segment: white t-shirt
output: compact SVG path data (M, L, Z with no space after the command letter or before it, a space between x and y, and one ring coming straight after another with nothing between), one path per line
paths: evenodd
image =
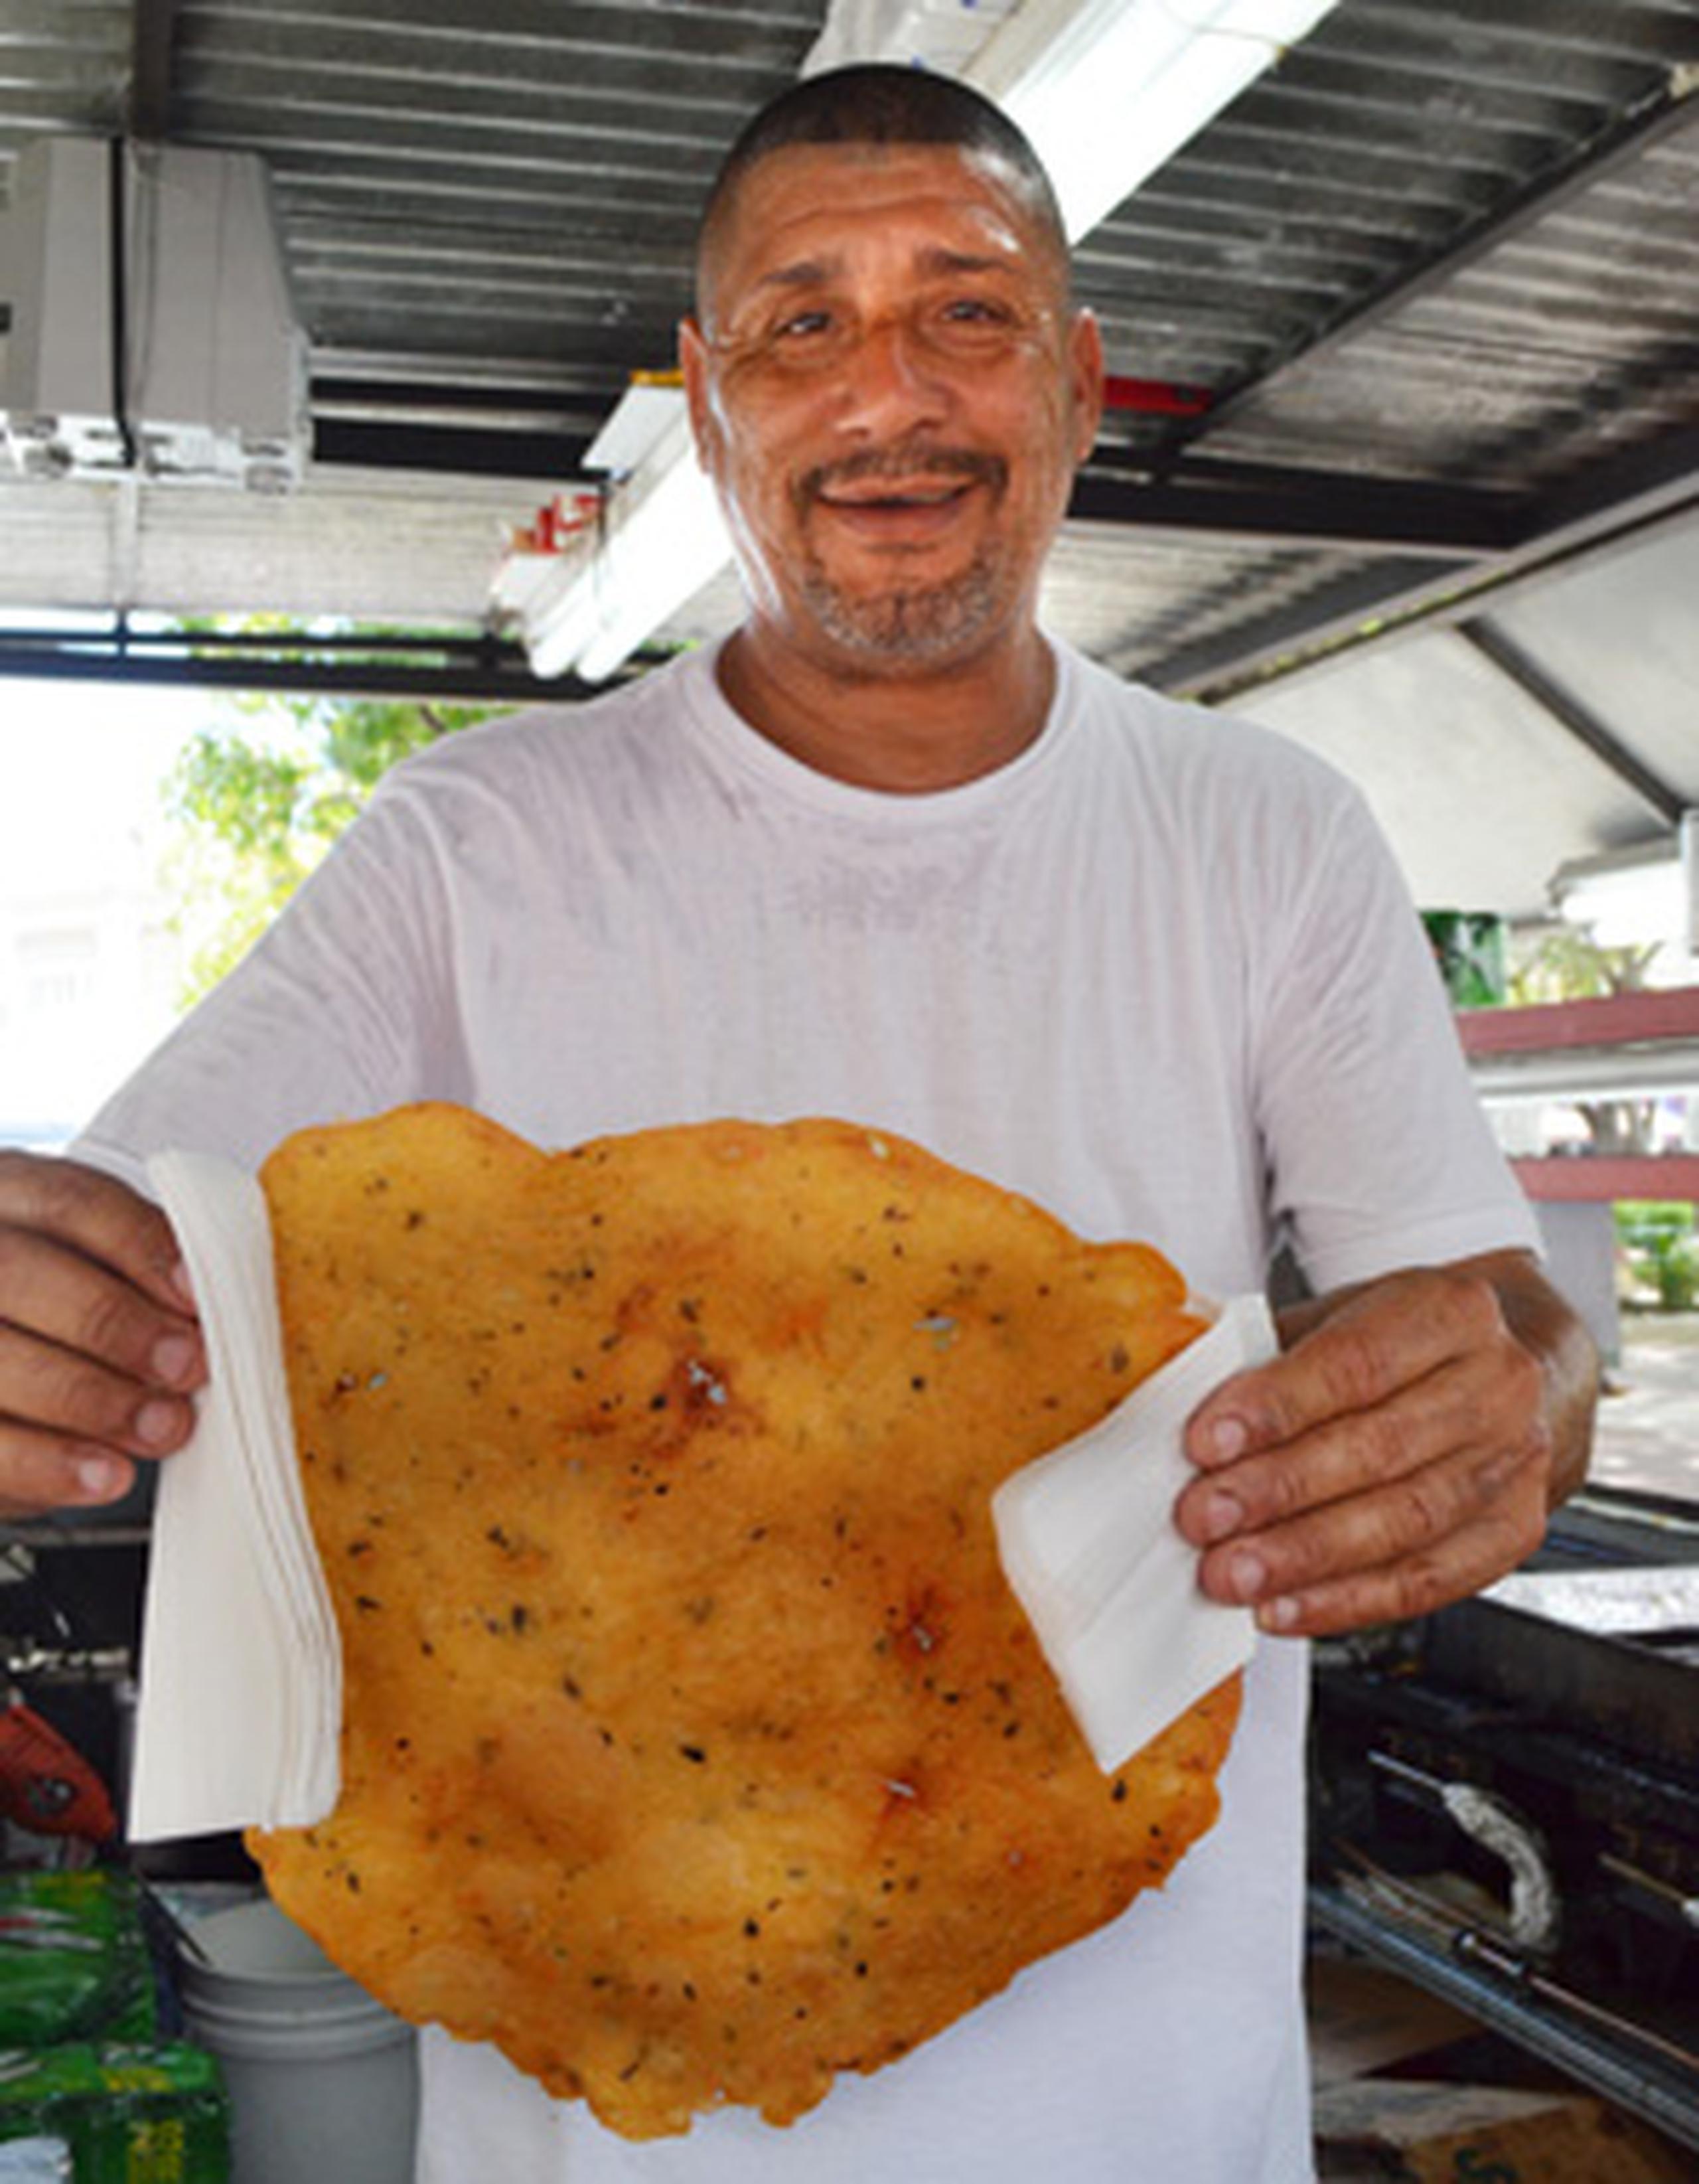
M429 1096L465 1101L541 1144L717 1116L838 1115L894 1131L1044 1204L1084 1235L1151 1240L1206 1295L1258 1289L1283 1235L1318 1289L1411 1264L1536 1241L1532 1223L1475 1106L1427 945L1388 853L1354 789L1275 735L1128 686L1060 646L1057 694L1043 736L1005 769L952 791L890 796L820 777L759 737L724 702L705 652L588 707L538 711L452 738L401 766L258 950L98 1117L78 1152L133 1177L147 1152L177 1143L257 1162L290 1128ZM540 2092L493 2052L426 2035L423 2184L1031 2184L1039 2179L1292 2184L1312 2175L1301 2003L1304 1649L1265 1643L1223 1782L1223 1817L1168 1883L1099 1934L1039 1964L961 2024L872 2079L850 2078L788 2131L722 2112L677 2140L631 2146Z

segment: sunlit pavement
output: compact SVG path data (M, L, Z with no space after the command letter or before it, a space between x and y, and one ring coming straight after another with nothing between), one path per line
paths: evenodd
M1624 1315L1622 1362L1610 1373L1609 1391L1601 1403L1590 1481L1602 1486L1647 1492L1691 1501L1699 1518L1699 1314L1636 1313Z

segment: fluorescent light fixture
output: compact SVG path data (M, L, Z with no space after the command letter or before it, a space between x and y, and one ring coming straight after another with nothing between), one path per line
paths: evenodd
M574 668L588 681L610 677L642 640L724 567L731 549L712 488L696 462L682 397L630 476L612 494L593 550L563 560L520 606L520 627L533 672L547 678Z
M961 77L1000 22L1017 10L1022 0L831 0L821 33L805 58L799 72L804 77L858 62L880 60Z
M1055 181L1071 240L1087 232L1332 8L1334 0L835 0L803 73L857 60L896 60L957 74L999 103L1028 134ZM573 667L588 680L606 677L648 633L725 566L730 546L711 490L695 464L681 410L611 496L605 537L588 560L535 588L521 621L533 671L548 677Z
M963 71L966 79L997 101L1027 134L1051 176L1072 241L1089 231L1330 11L1337 0L1026 0L998 28Z

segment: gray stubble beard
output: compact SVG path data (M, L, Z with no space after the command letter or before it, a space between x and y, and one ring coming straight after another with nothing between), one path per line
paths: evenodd
M844 650L864 660L869 666L920 665L949 660L971 646L992 626L1001 604L994 555L983 552L959 575L944 583L911 589L898 588L869 596L854 594L832 582L816 561L804 572L803 592L823 632Z

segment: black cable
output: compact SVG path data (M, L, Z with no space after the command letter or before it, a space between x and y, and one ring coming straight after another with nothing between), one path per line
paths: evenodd
M129 302L128 295L125 143L116 136L109 142L109 218L111 388L113 411L126 471L137 468L137 447L130 415L127 359Z

